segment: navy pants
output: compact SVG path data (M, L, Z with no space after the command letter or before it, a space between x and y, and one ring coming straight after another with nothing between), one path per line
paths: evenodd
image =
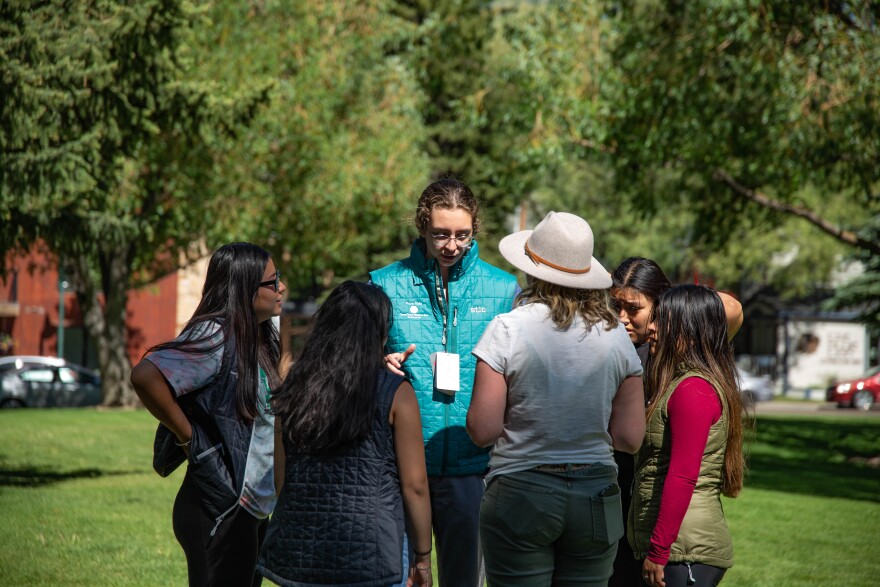
M480 505L485 486L482 474L450 477L444 476L428 476L438 577L439 587L483 587L482 560L480 545Z

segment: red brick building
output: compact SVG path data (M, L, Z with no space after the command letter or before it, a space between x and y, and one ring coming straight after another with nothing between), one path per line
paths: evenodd
M36 244L27 254L11 255L6 259L6 278L0 277L0 354L57 356L61 290L56 259L44 244ZM181 309L191 314L192 308L180 308L180 272L175 272L144 288L130 291L127 308L128 352L131 359L136 362L148 347L174 337L180 328L178 316ZM81 365L96 368L98 363L93 344L84 328L76 295L69 289L63 292L64 310L64 358Z

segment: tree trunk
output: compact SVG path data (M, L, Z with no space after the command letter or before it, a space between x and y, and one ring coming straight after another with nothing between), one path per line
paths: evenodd
M110 251L102 250L96 252L102 286L99 291L87 252L68 259L70 276L76 290L83 317L84 326L95 342L102 383L103 406L132 406L137 404L137 398L129 381L131 365L127 352L126 319L127 292L130 275L130 265L124 248ZM103 293L103 304L98 294Z

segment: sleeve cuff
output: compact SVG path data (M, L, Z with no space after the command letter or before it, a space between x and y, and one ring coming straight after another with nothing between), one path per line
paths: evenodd
M659 565L664 566L668 563L669 557L669 552L667 548L664 552L658 552L662 549L657 548L652 542L647 555L646 558L652 562Z

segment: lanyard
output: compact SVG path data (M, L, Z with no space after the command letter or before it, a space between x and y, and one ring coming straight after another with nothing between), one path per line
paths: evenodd
M435 287L438 303L443 320L443 330L441 342L445 349L447 342L447 336L448 314L449 302L447 294L447 288L443 286L442 274L440 274L439 267L435 265ZM453 328L457 327L457 307L453 309L453 320L452 324Z
M438 265L435 260L435 285L439 308L443 319L443 327L441 343L445 346L447 343L447 330L448 314L447 310L448 302L446 289L443 285L442 275L441 274Z

